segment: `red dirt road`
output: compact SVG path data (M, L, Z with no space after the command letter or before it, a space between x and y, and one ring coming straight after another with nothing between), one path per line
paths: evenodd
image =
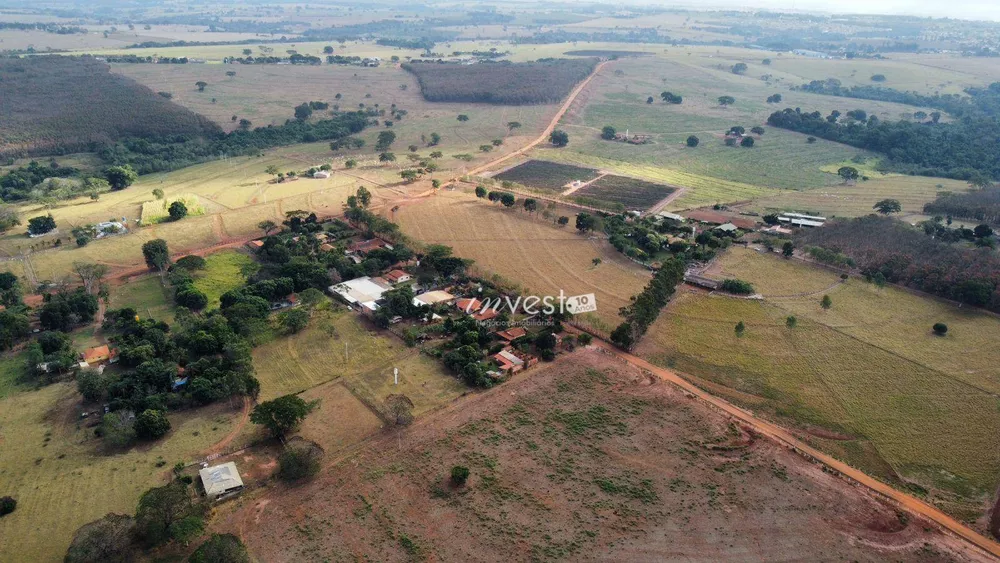
M752 427L760 433L790 448L800 454L835 470L844 476L896 502L907 510L930 520L995 557L1000 557L1000 544L982 535L934 507L912 496L902 492L802 442L785 429L757 417L750 412L727 402L699 388L674 372L654 365L636 356L621 351L602 341L595 339L593 343L608 352L617 356L635 367L645 370L679 387L731 416Z

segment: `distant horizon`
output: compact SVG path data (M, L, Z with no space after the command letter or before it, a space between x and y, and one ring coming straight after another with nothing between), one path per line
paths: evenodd
M800 13L813 13L829 15L874 15L928 17L983 21L1000 22L1000 2L990 2L978 0L960 0L946 4L924 0L880 0L873 2L858 0L843 0L835 4L818 0L753 0L749 2L742 0L712 0L706 3L693 0L634 0L636 4L648 6L658 6L690 9L694 11L708 11L721 9L732 10L746 10L765 9L779 12Z

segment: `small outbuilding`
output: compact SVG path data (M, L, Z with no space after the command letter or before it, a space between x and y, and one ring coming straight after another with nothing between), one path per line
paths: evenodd
M244 485L234 462L227 463L201 469L199 473L206 496L213 501L217 501L237 495L244 489Z

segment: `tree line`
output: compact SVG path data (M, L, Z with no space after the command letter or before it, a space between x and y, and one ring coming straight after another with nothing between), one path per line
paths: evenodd
M683 281L685 270L685 263L682 259L672 258L665 261L655 274L653 278L643 291L633 298L632 302L619 311L624 320L610 335L611 342L625 350L632 350L656 319L675 291L676 286Z

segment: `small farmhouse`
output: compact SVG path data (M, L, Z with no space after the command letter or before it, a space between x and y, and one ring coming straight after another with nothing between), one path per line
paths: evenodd
M201 479L206 496L213 501L217 501L237 495L244 489L244 485L234 462L230 462L220 465L204 468L199 471L199 475Z

